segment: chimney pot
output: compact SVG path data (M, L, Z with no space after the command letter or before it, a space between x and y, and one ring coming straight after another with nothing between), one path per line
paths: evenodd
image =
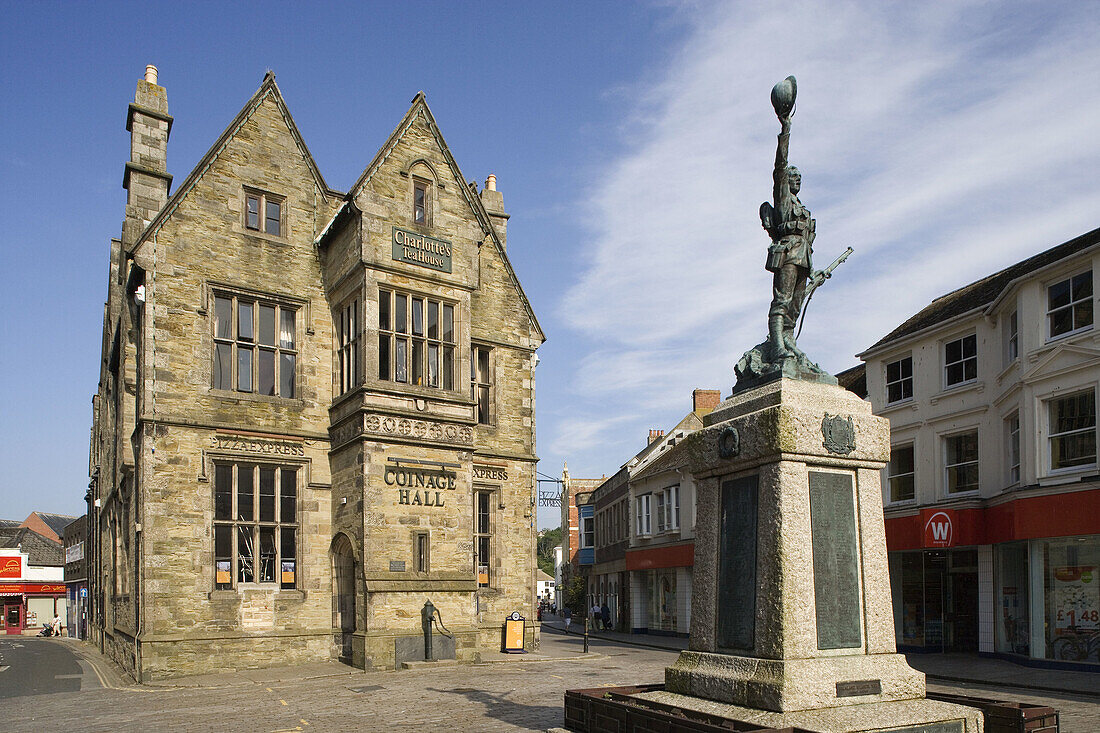
M486 181L486 189L492 191L496 191L496 178L495 174L489 174L489 175Z
M664 430L656 429L649 429L649 435L647 445L652 443L664 436Z
M158 83L158 68L154 65L150 64L146 66L145 75L145 81L154 85Z

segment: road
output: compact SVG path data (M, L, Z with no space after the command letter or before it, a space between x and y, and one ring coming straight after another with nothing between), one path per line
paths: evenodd
M104 686L89 663L77 657L69 644L56 640L34 637L12 636L0 636L0 698L11 698L47 694L79 692L83 690L100 689Z
M511 656L502 662L401 671L354 672L332 665L327 676L296 675L291 670L277 679L263 679L260 674L223 678L200 687L120 686L104 669L102 681L89 662L76 658L77 641L21 638L22 648L1 647L7 671L0 674L0 696L7 697L2 706L4 731L34 731L76 729L87 731L314 731L542 731L562 724L563 696L565 689L661 682L665 668L675 660L677 652L594 640L591 655L583 656L580 637L544 632L541 656ZM1061 710L1062 733L1094 733L1100 730L1100 697L937 684L933 688L958 693L1050 705ZM32 682L9 688L11 672Z

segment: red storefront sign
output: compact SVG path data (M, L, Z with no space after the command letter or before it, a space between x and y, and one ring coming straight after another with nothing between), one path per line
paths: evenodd
M694 543L656 547L630 551L626 552L625 565L627 570L638 570L683 567L691 567L694 563Z
M30 594L32 593L55 594L62 594L66 592L66 586L63 584L18 584L4 583L0 585L0 595Z
M22 577L22 557L4 557L0 559L0 578L18 578Z
M923 525L923 547L930 548L935 547L940 548L953 547L955 538L954 525L955 511L950 509L923 509L920 514Z
M885 522L887 547L890 552L931 548L963 547L1033 539L1095 534L1100 533L1100 490L1082 491L1016 499L991 506L954 509L939 507L925 507L918 514L887 518Z

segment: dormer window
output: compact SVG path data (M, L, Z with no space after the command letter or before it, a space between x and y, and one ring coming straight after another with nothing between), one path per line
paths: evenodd
M413 179L413 222L418 225L423 226L430 226L430 183L422 179Z

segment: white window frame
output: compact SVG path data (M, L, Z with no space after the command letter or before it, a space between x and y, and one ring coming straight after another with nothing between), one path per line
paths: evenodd
M1010 314L1006 315L1004 323L1004 341L1005 345L1004 362L1004 366L1007 367L1018 359L1019 355L1018 310L1014 309Z
M651 513L652 503L651 498L652 494L646 493L636 497L636 534L641 537L647 537L652 535L652 528Z
M975 332L971 332L943 343L943 381L945 389L952 388L975 382L977 378L978 367L977 358L977 341ZM948 349L956 342L960 343L960 359L948 363ZM950 382L950 368L956 365L962 365L963 377L960 381ZM974 353L969 356L965 355L964 350L966 339L974 339ZM966 378L966 364L971 361L974 365L974 376Z
M1092 302L1094 295L1094 286L1091 269L1086 269L1047 286L1046 291L1046 323L1047 341L1063 339L1091 329L1095 321L1095 310ZM1070 301L1066 304L1052 309L1050 303L1050 294L1052 289L1067 283L1070 287ZM1054 314L1069 310L1071 321L1071 330L1056 334L1051 333ZM1090 279L1088 295L1073 301L1073 282L1079 278L1086 278ZM1081 325L1075 325L1075 306L1086 302L1090 303L1089 321Z
M970 429L956 432L941 437L941 446L943 453L943 466L944 496L950 496L964 495L976 493L980 490L980 432L977 427ZM954 463L948 463L949 457L949 441L966 437L971 435L975 437L976 455L973 460L961 461ZM956 469L970 465L974 466L977 472L977 481L975 487L952 491L950 478L952 469Z
M1021 480L1021 445L1020 414L1018 410L1005 418L1004 424L1005 428L1007 481L1009 486L1018 484Z
M912 440L906 443L900 443L891 447L891 459L886 468L887 480L887 497L888 503L893 504L911 502L915 500L916 496L915 470L916 462L915 444ZM892 473L895 469L893 455L896 451L909 448L913 455L912 462L912 470L906 472ZM902 479L906 477L912 477L912 496L904 498L895 498L894 485L895 479Z
M885 392L886 404L891 405L911 401L913 397L913 389L914 385L912 355L910 354L884 364ZM893 385L899 385L903 395L894 400L890 400L890 390ZM898 365L899 374L897 379L890 380L890 370L893 365ZM908 376L904 376L904 364L908 360ZM908 395L904 394L906 384L908 388Z
M1047 425L1046 448L1046 459L1051 474L1056 475L1093 469L1097 468L1097 457L1095 451L1097 444L1096 396L1097 392L1095 386L1090 386L1076 391L1047 398L1043 404ZM1052 410L1055 404L1061 401L1068 400L1090 392L1092 396L1093 425L1055 433L1055 427L1052 423ZM1056 468L1054 464L1054 448L1055 440L1075 435L1083 435L1092 432L1094 453L1092 462Z

